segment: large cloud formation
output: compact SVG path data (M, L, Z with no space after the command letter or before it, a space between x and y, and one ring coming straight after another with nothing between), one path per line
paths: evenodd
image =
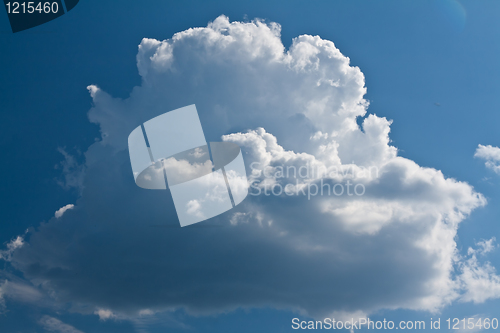
M137 66L143 82L125 99L114 98L94 85L88 87L94 104L89 113L90 120L100 126L103 139L87 149L81 196L71 210L66 210L30 234L29 240L9 253L10 262L34 285L58 302L71 302L73 309L86 313L111 313L129 316L179 309L195 314L217 313L241 307L267 306L290 309L316 316L400 308L434 311L466 295L466 301L483 301L485 296L476 299L470 287L479 278L493 285L500 283L493 268L459 256L455 241L459 223L475 209L486 203L485 198L466 183L444 177L440 171L422 167L400 156L389 140L391 121L375 115L365 117L360 128L355 119L366 116L368 103L363 97L366 92L363 73L329 41L316 36L303 35L296 38L288 50L281 44L279 24L257 20L250 22L230 22L226 16L220 16L206 27L189 29L163 41L145 38L138 47ZM139 124L164 112L195 103L208 141L232 140L243 148L248 173L255 192L236 208L201 224L180 229L169 192L145 190L134 185L127 149L127 135ZM357 193L311 195L312 190L348 184L362 184ZM287 167L334 171L301 176L279 173ZM292 193L265 195L288 183Z

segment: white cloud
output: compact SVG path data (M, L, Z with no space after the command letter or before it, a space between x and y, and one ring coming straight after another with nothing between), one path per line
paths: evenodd
M18 248L13 255L13 266L62 301L86 304L115 313L138 313L142 308L157 312L181 308L195 314L219 313L242 307L270 306L291 309L319 317L335 313L372 313L377 310L401 308L436 311L456 300L484 301L482 285L497 286L492 268L457 256L456 236L459 225L473 210L486 204L486 200L467 183L444 177L442 172L400 157L396 148L390 145L391 120L371 114L363 120L362 131L356 123L357 117L366 115L368 103L363 97L366 92L363 73L328 40L305 35L296 38L286 51L280 39L280 27L277 23L249 22L231 22L222 15L204 28L187 29L164 41L144 39L139 46L137 65L143 81L126 100L114 98L96 86L88 86L95 106L89 111L89 119L101 127L102 141L89 146L82 185L85 189L77 203L83 209L50 220L30 236L29 246ZM292 182L300 190L323 181L345 185L347 181L363 185L366 191L362 196L326 195L310 198L299 193L291 196L249 196L237 208L201 224L220 228L179 228L172 201L161 191L146 191L135 186L126 147L128 133L141 123L164 112L196 102L207 141L233 141L241 146L249 170L253 161L276 176L256 172L250 176L263 189ZM278 177L275 172L287 167L337 170L334 175L317 174L310 177ZM175 226L161 231L146 227L152 224ZM55 271L62 272L57 280L50 274ZM461 268L461 276L453 274L457 266Z
M19 303L26 303L43 307L48 304L45 299L45 296L40 289L24 279L17 276L9 272L11 270L9 269L0 270L0 315L7 309L6 300L7 300ZM8 267L9 260L6 259Z
M479 254L484 255L494 250L499 245L495 246L494 244L497 238L493 237L491 239L487 240L482 240L476 243L476 245L480 247L476 249L474 249L470 247L468 249L468 254L471 255L478 253Z
M492 169L495 173L500 174L500 148L489 145L486 146L479 144L473 157L480 158L486 160L485 164L487 168Z
M196 147L193 153L190 153L190 155L192 155L196 158L200 158L206 155L206 151L205 153L201 148L197 147L197 149Z
M41 292L32 286L25 283L19 281L15 282L15 281L4 280L0 287L0 293L1 295L16 301L27 303L35 303L40 300L43 296Z
M154 311L153 311L149 309L144 309L140 310L138 314L140 315L138 316L149 316L154 315Z
M0 250L0 259L7 261L10 261L13 253L15 250L21 247L25 244L23 236L17 236L16 238L7 243L7 249L5 250Z
M201 163L196 163L192 162L182 159L179 160L173 157L171 157L164 160L163 163L165 170L169 183L174 184L181 183L182 181L189 180L208 174L212 171L212 164L210 160L205 161Z
M55 217L58 218L62 217L63 215L66 211L74 208L74 205L72 204L68 204L58 209L55 213Z
M201 210L202 207L199 201L197 200L190 200L187 204L186 206L186 210L188 214L201 218L205 218L205 217Z
M100 320L106 320L111 319L116 317L116 316L111 310L107 309L99 309L95 311L94 314L98 315Z
M459 267L461 271L459 278L459 282L462 284L462 288L465 292L460 299L465 302L481 303L489 299L500 298L500 276L496 274L496 269L487 261L481 264L477 258L477 254L483 255L494 250L495 246L492 244L496 241L494 237L489 240L483 240L477 243L478 249L468 248L468 255L469 257L461 262Z
M51 332L68 333L84 333L70 325L63 322L56 318L46 315L39 320L39 324L47 331Z

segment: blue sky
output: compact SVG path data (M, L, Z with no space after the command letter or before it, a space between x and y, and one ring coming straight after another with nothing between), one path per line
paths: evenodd
M366 99L370 101L367 116L358 118L359 125L370 113L393 120L389 136L400 155L424 166L441 170L444 176L467 182L488 200L487 206L477 208L460 225L457 232L457 249L464 257L477 241L499 236L500 176L485 167L484 160L473 157L478 144L500 146L497 127L500 121L498 96L500 68L499 3L494 1L416 1L412 2L388 1L318 1L206 2L186 1L179 3L146 1L113 3L83 0L69 13L47 24L16 34L11 33L6 14L0 15L1 98L2 126L0 141L3 156L2 207L0 214L0 237L4 246L27 229L26 243L44 222L54 234L69 232L60 224L49 224L55 211L68 204L76 204L81 195L79 188L59 186L64 181L62 148L76 159L73 169L85 161L84 152L101 137L98 124L89 122L87 114L93 105L100 111L100 101L90 97L86 87L93 83L114 98L128 98L134 87L142 84L136 65L137 47L143 38L168 39L178 32L194 27L204 27L223 13L232 21L249 21L257 17L281 24L281 40L286 49L292 45L292 38L306 34L332 41L344 56L349 57L351 66L358 66L365 77ZM227 332L289 332L292 317L310 318L294 312L288 303L257 306L236 303L236 310L194 315L181 309L161 312L146 320L115 318L101 321L92 309L78 308L71 296L59 295L56 304L44 298L32 303L6 298L6 309L0 318L0 326L7 332L44 332L43 318L54 318L83 332ZM371 318L387 318L391 320L428 320L432 317L494 316L500 302L494 299L477 304L456 300L440 309L440 314L403 309L379 309L370 314ZM114 235L109 233L110 228L93 227L83 230L79 239L79 226L69 233L75 237L68 247L102 242L107 249L129 237L140 246L141 241L133 238L134 227L128 225ZM97 178L86 186L104 195L95 202L86 201L80 211L99 214L99 199L105 200L115 192L101 187ZM25 266L13 267L6 261L2 280L27 279L36 284ZM111 308L127 296L125 289L114 299L90 299L87 304L106 304ZM255 128L234 127L206 133L213 142L223 135ZM497 268L500 264L498 248L480 259ZM102 259L105 264L120 263L121 248ZM127 265L141 264L150 260L139 256ZM127 164L113 166L114 170L126 170ZM139 200L157 200L151 193ZM168 233L170 228L161 228L152 233ZM82 217L74 216L79 223L90 223ZM94 264L90 262L81 269L92 270ZM104 157L99 166L105 170L107 161ZM126 161L126 152L118 153L121 159ZM134 310L120 309L125 316ZM76 297L80 305L82 296L75 291ZM195 239L204 242L203 234Z

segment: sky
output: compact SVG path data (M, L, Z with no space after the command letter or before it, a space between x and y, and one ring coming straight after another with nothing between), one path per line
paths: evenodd
M0 15L0 85L2 173L1 243L0 328L7 332L293 332L292 319L321 320L325 317L386 319L396 322L441 318L441 330L447 318L494 318L500 304L499 249L500 183L499 92L500 59L500 3L493 1L252 1L119 2L83 0L70 12L43 25L13 35L6 14ZM248 176L264 191L265 176L250 173L251 161L265 167L316 165L359 168L376 166L380 176L350 179L365 186L366 193L359 197L250 196L233 210L189 228L180 228L169 192L145 191L134 184L127 148L127 136L137 125L162 113L196 103L207 141L231 141L243 148ZM272 178L272 184L295 183L295 179ZM333 181L345 183L341 175Z

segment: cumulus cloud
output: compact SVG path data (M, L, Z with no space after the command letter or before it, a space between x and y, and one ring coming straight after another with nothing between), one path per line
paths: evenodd
M496 239L494 237L488 240L483 240L477 243L477 248L468 248L468 258L460 263L461 274L459 280L465 292L461 297L461 300L467 302L471 301L475 303L481 303L489 299L500 298L500 276L496 274L496 269L487 261L482 263L477 259L478 255L484 255L494 250L494 243Z
M111 310L105 309L99 309L95 311L94 310L94 314L98 315L100 320L106 320L111 319L116 317L116 316Z
M500 148L489 145L486 146L479 144L474 155L474 157L482 159L486 161L485 163L486 167L494 171L495 173L500 174Z
M208 174L212 171L212 164L210 160L205 161L202 163L191 163L188 161L183 159L177 160L174 156L163 161L164 170L168 178L169 183L173 184L180 183L184 180L188 179L192 179Z
M17 236L17 237L13 239L9 242L7 244L7 249L3 250L0 250L0 258L1 260L10 261L13 253L15 250L21 247L25 244L23 236Z
M31 235L28 243L14 251L11 264L35 285L48 291L59 302L70 302L89 315L104 308L111 313L137 317L144 308L153 313L182 309L192 314L220 313L242 307L265 307L285 308L315 316L357 313L369 314L380 309L402 308L435 311L457 299L482 301L481 290L471 288L474 281L496 281L489 266L478 266L469 259L459 258L455 240L459 223L475 209L486 204L486 200L467 183L444 177L441 171L423 167L398 155L397 149L390 145L391 120L371 114L363 119L361 130L355 119L366 116L368 105L363 73L329 41L316 36L303 35L295 38L287 51L281 43L279 24L260 21L233 22L221 15L206 27L187 29L166 40L143 39L138 49L137 64L142 83L125 99L114 98L94 84L88 87L94 104L88 118L101 127L102 140L87 148L81 196L75 206L79 209L43 224ZM180 229L170 192L145 190L135 186L127 151L127 135L139 124L167 111L195 103L208 141L231 141L241 145L253 191L261 190L260 195L250 195L234 209L200 224ZM294 168L298 170L321 170L305 176L279 173ZM288 186L291 192L269 195L266 191ZM311 196L311 191L327 190L327 184L338 191ZM357 184L363 195L349 194ZM194 214L198 213L197 202L192 202L190 208ZM456 267L462 267L461 276L454 275ZM345 187L339 196L339 184Z
M477 254L484 255L488 253L493 251L497 246L495 245L494 244L497 238L493 237L491 239L487 240L481 240L475 244L479 247L475 249L471 247L468 248L468 254L471 255Z
M69 204L62 207L55 212L55 217L58 218L62 217L63 215L66 211L74 208L74 206L73 204Z

